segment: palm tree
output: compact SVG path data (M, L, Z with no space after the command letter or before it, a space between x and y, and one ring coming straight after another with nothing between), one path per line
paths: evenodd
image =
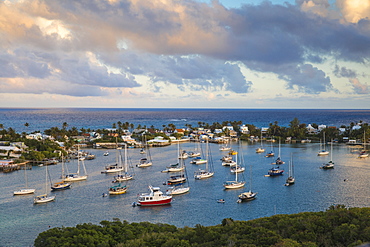
M63 129L65 130L68 126L67 122L64 122L62 126Z

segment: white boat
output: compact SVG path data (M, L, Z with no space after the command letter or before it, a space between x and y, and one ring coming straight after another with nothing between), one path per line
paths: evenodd
M261 153L265 152L265 149L263 148L262 139L262 128L261 131L260 144L261 146L256 149L256 153Z
M32 194L36 191L34 190L36 189L28 188L28 184L27 169L27 164L25 164L24 169L25 185L26 188L18 190L13 192L13 195L23 195Z
M119 171L121 172L116 176L114 178L113 182L118 183L130 180L131 180L135 177L133 175L129 173L128 169L129 167L127 153L127 144L125 144L124 147L124 158L123 167L123 171Z
M233 173L241 173L245 171L245 168L241 166L237 165L232 167L231 166L230 172Z
M22 195L33 194L35 191L35 189L29 189L25 188L27 189L21 189L13 192L13 195Z
M86 180L88 176L87 173L85 165L83 160L81 161L78 157L77 159L77 172L75 173L70 173L66 174L64 178L63 179L64 182L72 182ZM84 172L85 175L80 175L80 163L82 163L82 165ZM78 153L80 153L79 151Z
M232 160L233 157L230 155L226 155L222 157L221 160L221 161L225 161Z
M161 171L162 172L179 172L184 170L184 167L180 166L180 164L178 163L174 164L170 164L169 167L168 165L166 169Z
M190 187L188 185L188 181L187 183L188 178L187 176L185 163L183 159L179 159L179 165L182 169L183 168L177 175L171 176L169 180L168 181L168 185L172 185L172 187L169 187L167 190L166 194L169 195L178 195L186 193L190 191Z
M369 155L366 151L366 140L365 131L364 134L364 140L363 149L359 154L358 158L365 158L369 157Z
M105 166L104 170L100 172L103 173L107 174L110 173L116 173L124 170L123 166L119 163L117 163L113 165L109 165Z
M34 198L34 204L40 204L50 202L55 200L55 196L53 196L47 195L48 187L48 166L45 166L45 194L39 195Z
M241 203L239 202L254 200L256 198L257 192L253 192L252 189L252 166L250 166L250 190L246 192L244 192L240 194L239 194L237 202Z
M235 166L236 164L237 163L233 160L227 160L222 162L222 166Z
M325 143L325 131L323 134L323 140L324 140L323 144L323 148L322 149L321 139L320 142L320 151L318 152L318 156L324 156L329 154L329 150L328 152L325 148L326 144Z
M115 164L107 165L105 166L103 171L100 172L105 174L112 173L116 173L120 172L124 170L122 159L121 149L118 148L118 144L116 139L116 160Z
M235 176L235 180L233 181L226 181L224 184L224 188L227 189L235 189L239 188L244 187L245 183L245 181L240 181L238 180L238 176L239 172L237 172L237 168L240 167L242 167L243 163L242 161L244 160L243 157L242 150L241 146L238 153L240 153L241 154L239 160L238 159L238 154L236 156L236 161L237 165L233 167L235 167L235 173L234 171Z
M190 156L188 154L185 150L180 153L178 158L181 159L186 159Z
M142 168L152 166L152 162L149 160L147 160L149 159L145 157L140 159L138 165L137 163L137 167Z
M292 153L291 155L291 159L289 163L288 178L286 180L285 186L289 186L294 184L295 182L295 180L293 168L293 162Z
M149 186L150 193L144 193L140 194L138 200L134 205L143 206L157 206L170 204L172 201L172 196L170 195L163 194L159 187L155 187Z
M200 157L197 157L195 158L189 163L197 165L205 164L207 161L207 160Z
M140 152L141 154L145 154L145 157L142 157L139 161L139 162L136 166L140 168L143 168L148 167L153 165L150 152L149 145L148 147L146 140L146 136L145 138L145 149L141 149L145 151L144 152Z
M103 152L105 153L102 155L107 156L109 155L109 152Z
M167 195L178 195L188 193L190 191L190 187L185 186L187 187L182 186L179 184L173 186L168 188L166 192Z
M188 152L189 157L191 157L192 158L201 156L201 154L200 141L198 140L195 141L195 146L194 151Z
M211 159L211 157L209 153L210 152L209 147L208 139L207 138L206 147L206 156L207 162L205 163L206 165L205 169L199 169L199 170L194 172L194 178L198 180L203 179L209 178L213 176L214 175L213 168L212 170L208 167L213 165L213 163Z
M231 150L229 138L228 140L227 138L226 143L226 144L221 146L219 149L221 151L230 151Z
M324 163L320 168L323 169L332 169L334 168L334 164L332 156L333 150L332 146L333 142L332 140L331 145L331 150L330 155L331 157L329 162L328 163Z

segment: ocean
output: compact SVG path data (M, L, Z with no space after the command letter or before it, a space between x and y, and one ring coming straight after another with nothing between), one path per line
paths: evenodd
M53 227L74 226L80 223L98 223L103 220L111 220L117 218L131 222L147 221L157 223L167 223L181 227L199 224L206 226L220 224L224 218L232 218L236 220L247 220L281 214L324 211L331 205L342 204L348 207L368 207L370 203L370 180L370 159L357 159L357 152L351 147L344 144L333 144L333 152L328 156L317 156L321 146L317 143L281 143L281 158L287 163L279 167L285 170L284 175L276 177L265 177L275 158L267 158L254 152L259 143L233 142L232 147L244 157L246 170L240 178L247 182L244 188L233 190L223 190L223 183L234 178L229 168L221 165L221 157L226 153L219 150L220 145L210 144L212 161L215 173L214 177L204 180L195 180L193 176L194 172L205 165L190 165L190 158L185 161L189 178L190 193L175 196L172 205L156 207L131 207L139 193L148 192L148 185L159 186L164 192L168 186L162 184L168 179L169 174L160 172L170 164L177 162L177 145L149 149L154 165L147 168L138 168L134 166L142 156L138 149L129 149L128 154L135 178L127 183L128 189L127 193L122 195L103 197L112 183L113 175L101 174L105 165L115 163L115 150L109 150L109 157L102 154L107 150L99 149L85 150L96 155L96 159L84 161L89 176L87 180L74 183L70 190L50 192L57 196L55 201L42 205L33 205L33 195L23 196L13 196L12 192L23 187L25 183L24 170L8 173L0 173L0 218L1 246L30 246L39 233ZM63 122L67 122L69 127L98 129L109 128L118 121L157 127L173 123L179 128L189 124L197 126L198 122L210 123L228 121L241 121L245 124L253 124L259 127L266 127L275 121L282 126L288 126L290 121L296 117L303 123L314 123L340 127L357 121L370 122L370 110L280 110L184 109L0 109L0 122L6 128L11 127L19 132L41 130L56 126L62 127ZM34 166L32 170L27 171L29 186L36 189L36 195L45 191L45 167ZM238 195L251 188L258 193L256 200L237 204ZM291 155L294 167L295 184L288 187L284 185ZM48 166L51 181L58 181L61 173L61 164ZM331 155L336 167L331 170L320 169L321 164L330 161ZM278 154L278 143L264 143L267 153L272 149ZM196 144L189 142L181 144L181 148L190 151L194 150ZM78 168L75 160L66 164L71 173ZM219 198L225 199L225 203L216 203ZM29 123L28 128L23 125Z
M71 127L90 129L95 129L111 128L114 123L120 122L124 123L127 122L148 127L152 126L159 128L170 123L174 124L179 128L185 127L185 124L190 124L194 127L198 127L198 122L203 122L211 124L215 122L221 123L225 121L241 121L245 124L252 124L258 127L268 127L270 123L277 121L279 126L283 126L288 127L290 122L295 118L299 119L300 123L311 124L313 123L339 127L343 125L350 125L351 122L356 123L360 121L366 122L370 122L370 110L357 110L303 109L299 110L295 109L131 109L109 108L54 108L32 109L4 108L0 108L0 123L6 128L12 127L18 132L24 132L41 131L53 127L57 127L61 128L65 122ZM26 122L30 125L28 127L24 126Z

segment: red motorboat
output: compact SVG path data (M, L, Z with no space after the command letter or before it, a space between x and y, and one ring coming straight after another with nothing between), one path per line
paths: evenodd
M159 187L155 187L149 186L150 192L151 193L142 193L139 197L138 201L136 204L139 206L154 206L170 204L172 201L172 196L170 195L163 194Z

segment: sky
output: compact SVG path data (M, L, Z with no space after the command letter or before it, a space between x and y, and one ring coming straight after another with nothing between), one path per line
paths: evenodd
M370 0L294 0L281 1L243 0L72 0L0 0L0 107L28 107L157 108L238 108L253 109L257 108L320 109L370 109Z

